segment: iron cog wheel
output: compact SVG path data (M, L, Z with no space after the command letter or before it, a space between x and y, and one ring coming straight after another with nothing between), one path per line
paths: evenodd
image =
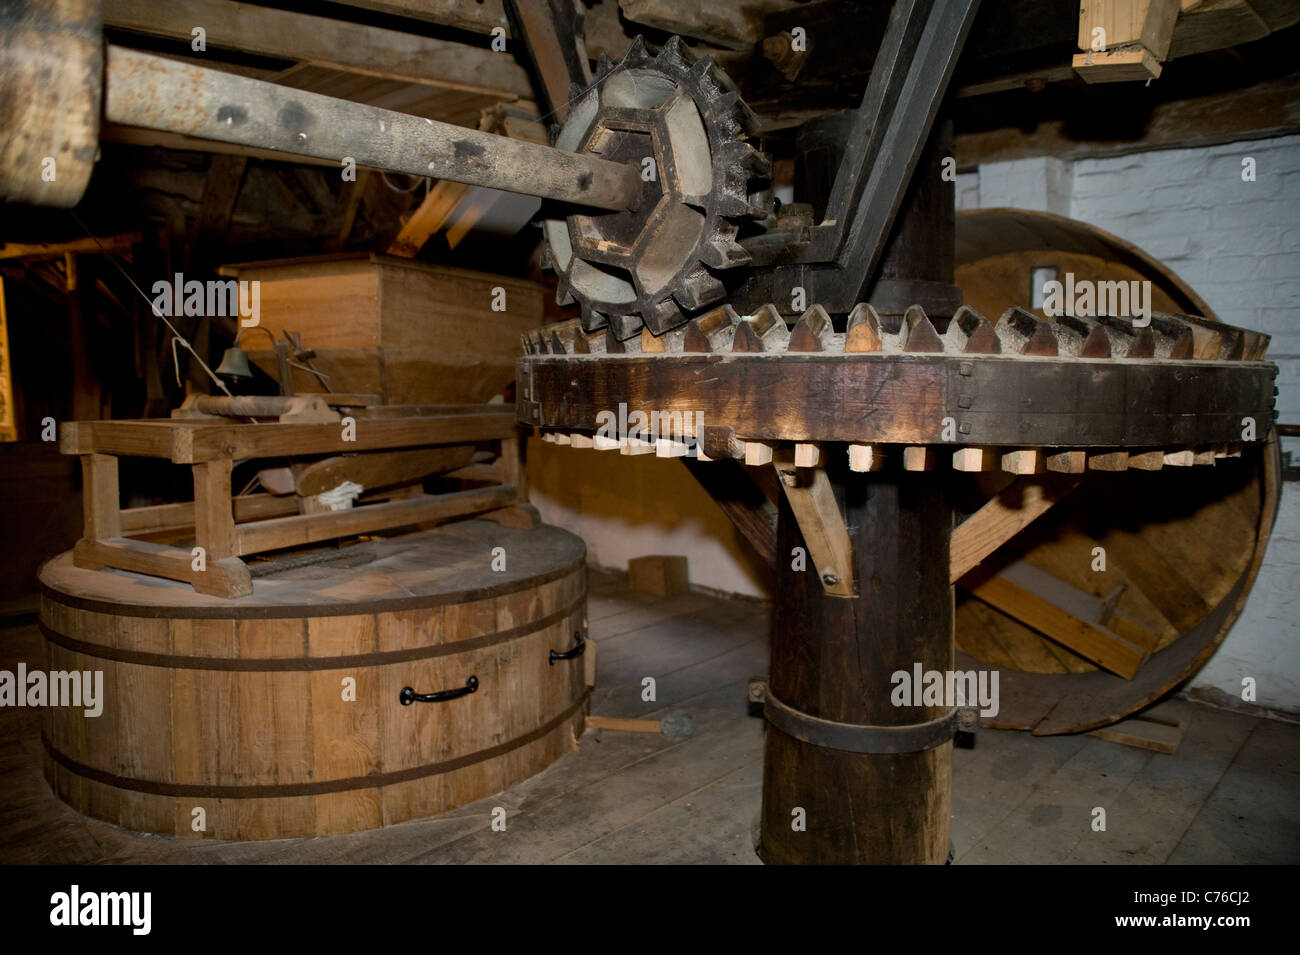
M644 185L637 208L628 212L576 214L543 222L550 262L558 274L557 303L580 305L582 326L589 332L608 326L618 340L630 338L644 326L657 336L687 322L696 311L722 299L727 291L715 272L746 264L751 259L736 241L737 225L730 220L767 214L750 201L749 180L771 176L770 159L745 141L757 129L757 121L725 74L708 57L697 59L674 36L652 57L639 36L616 67L602 55L593 88L573 95L569 116L554 141L557 148L591 153L610 160L640 165Z

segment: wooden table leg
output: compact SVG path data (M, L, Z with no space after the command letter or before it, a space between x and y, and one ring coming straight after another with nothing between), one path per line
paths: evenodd
M84 524L82 544L74 554L74 563L78 566L94 570L102 569L106 564L96 558L93 547L87 545L100 540L119 537L122 533L118 462L117 456L94 453L81 454L83 508Z
M194 570L190 580L197 592L226 597L244 596L252 592L251 577L244 562L237 557L236 538L231 491L232 461L227 458L197 463L192 466L195 498L195 520L196 546L203 548L204 570Z

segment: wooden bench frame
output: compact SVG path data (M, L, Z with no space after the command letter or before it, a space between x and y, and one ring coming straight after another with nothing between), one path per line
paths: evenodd
M74 564L87 569L114 568L187 582L199 593L236 598L252 594L252 579L243 556L337 538L485 513L507 523L528 523L518 506L526 502L519 436L512 408L500 405L465 406L389 406L353 409L354 439L345 441L343 421L242 422L214 417L68 422L61 427L60 452L82 457L84 534L74 547ZM231 474L235 462L252 458L329 454L485 442L500 442L498 460L450 471L446 476L498 482L491 486L440 494L424 494L418 483L362 498L382 502L338 511L300 513L296 496L260 494L231 497ZM195 501L125 509L120 504L118 457L148 456L192 467ZM195 550L138 539L166 532L183 532L193 527Z

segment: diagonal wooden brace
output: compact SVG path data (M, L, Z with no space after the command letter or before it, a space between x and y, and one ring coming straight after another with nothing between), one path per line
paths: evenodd
M798 524L808 550L808 555L827 595L852 598L856 593L852 547L842 513L824 467L798 468L788 453L784 456L778 455L773 463L783 490Z

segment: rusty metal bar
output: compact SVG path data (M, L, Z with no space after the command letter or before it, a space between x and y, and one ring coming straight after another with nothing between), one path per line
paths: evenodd
M630 208L641 187L637 168L531 143L178 62L116 46L108 46L105 76L105 118L112 122L342 162L347 157L364 166L453 181L617 211Z

